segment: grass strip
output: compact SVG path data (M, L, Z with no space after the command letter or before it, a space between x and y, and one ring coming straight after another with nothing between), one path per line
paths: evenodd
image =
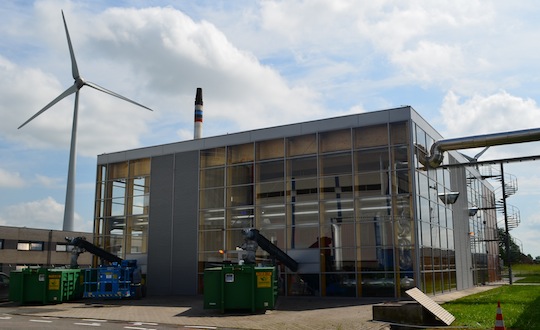
M540 286L530 285L522 285L514 286L506 285L494 289L455 300L444 304L443 307L456 317L456 319L451 326L463 326L476 329L493 329L495 322L497 307L497 302L500 302L505 325L507 329L518 330L540 329Z

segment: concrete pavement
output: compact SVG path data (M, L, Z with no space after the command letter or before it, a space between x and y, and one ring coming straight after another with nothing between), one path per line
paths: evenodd
M217 310L203 310L203 296L168 296L166 297L149 297L139 300L93 300L87 299L54 305L35 306L17 305L10 303L0 304L0 313L68 318L95 319L142 322L188 326L209 327L235 329L290 329L294 330L313 329L317 330L340 329L357 329L376 330L391 329L388 325L382 322L372 321L372 305L392 300L375 299L299 297L279 297L274 310L252 314L248 312L232 312L222 313ZM491 285L472 288L430 297L437 302L442 303L460 298L472 294L492 289L500 285Z

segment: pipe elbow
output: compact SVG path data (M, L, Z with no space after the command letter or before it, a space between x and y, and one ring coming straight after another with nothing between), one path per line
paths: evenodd
M444 155L442 150L440 150L440 146L437 142L432 145L430 152L430 154L427 158L427 163L431 168L435 168L441 165L444 159Z

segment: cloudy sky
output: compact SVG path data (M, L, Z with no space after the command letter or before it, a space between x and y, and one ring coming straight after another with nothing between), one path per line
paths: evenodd
M75 230L92 231L92 223L96 156L103 153L192 139L194 94L198 86L204 90L204 136L208 136L342 115L410 105L447 138L540 127L540 75L539 47L536 41L540 39L539 7L536 1L398 1L384 0L364 1L344 0L280 1L226 0L190 1L66 1L7 1L0 2L0 225L61 229L74 96L68 97L21 129L16 128L72 84L70 61L61 14L64 9L81 74L84 78L135 100L155 110L150 112L87 87L82 89L80 98ZM540 178L538 161L506 165L504 170L518 178L519 192L507 200L520 210L521 226L511 232L526 253L540 257ZM490 148L479 160L540 155L540 142ZM479 150L466 150L464 154L475 155Z

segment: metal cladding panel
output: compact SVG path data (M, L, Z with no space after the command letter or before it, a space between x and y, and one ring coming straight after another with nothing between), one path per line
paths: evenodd
M171 293L181 295L197 295L197 239L198 235L197 231L198 227L197 221L198 205L198 175L199 151L190 151L192 152L179 153L175 155L174 185L175 189L174 192L173 221L171 230L172 234L172 272L174 279L174 284L170 291Z
M469 229L468 200L466 179L466 170L462 167L451 167L452 186L452 190L459 191L460 195L455 204L452 205L453 213L454 235L454 240L456 267L456 273L457 289L460 290L472 287L474 286L472 272L472 259L470 247Z
M410 119L413 114L418 121L422 118L409 106L404 106L399 108L376 111L361 113L338 117L308 121L306 122L259 129L222 135L155 146L99 155L97 163L103 164L150 157L155 157L169 154L200 150L229 145L240 144L269 139L279 138L354 127L360 127L391 122L404 121Z
M174 159L173 155L166 155L152 158L151 165L151 173L149 215L148 260L147 282L148 292L149 295L165 295L170 294L173 281L172 272L172 250L173 200L172 198L174 189L173 182Z

